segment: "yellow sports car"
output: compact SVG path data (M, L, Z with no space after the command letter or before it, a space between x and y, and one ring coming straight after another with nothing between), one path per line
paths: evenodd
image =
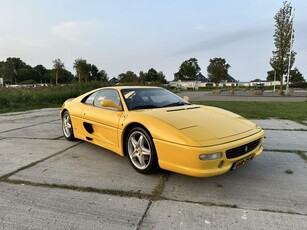
M134 169L141 173L149 173L160 167L160 168L183 174L199 177L215 176L237 168L259 156L263 150L262 144L265 132L260 127L240 116L225 110L214 107L197 105L193 105L167 90L157 87L149 87L125 86L123 87L107 87L94 90L73 99L68 99L63 105L61 111L62 127L65 138L69 140L80 139L100 146L110 150L122 156L127 156Z

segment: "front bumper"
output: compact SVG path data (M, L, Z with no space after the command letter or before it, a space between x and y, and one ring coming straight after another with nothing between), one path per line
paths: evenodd
M222 144L208 147L196 147L186 146L165 141L154 139L154 142L156 149L159 161L159 166L164 169L175 172L187 175L198 177L207 177L219 175L228 172L231 168L234 163L254 153L254 158L258 157L262 153L263 149L262 145L264 137L264 131L262 130L257 133L247 137L227 143ZM258 139L260 139L258 146L254 149L238 157L230 159L226 158L226 150L238 147L244 145ZM198 159L200 154L213 153L221 152L223 157L215 160L208 160L206 161ZM224 163L221 165L221 161ZM221 166L219 168L219 163Z

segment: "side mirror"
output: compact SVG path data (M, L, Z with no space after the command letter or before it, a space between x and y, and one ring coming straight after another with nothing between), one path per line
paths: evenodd
M102 100L101 102L100 100L100 105L103 107L113 108L119 111L122 110L122 107L116 104L114 101L110 100Z
M183 99L188 102L189 101L189 97L188 96L184 96Z

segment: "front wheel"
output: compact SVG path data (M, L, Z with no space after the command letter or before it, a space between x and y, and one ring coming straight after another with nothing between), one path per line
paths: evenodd
M129 158L129 160L134 169L140 173L146 174L150 173L154 171L158 168L158 161L156 153L155 147L151 138L147 131L142 128L138 127L134 127L129 133L126 142L126 152Z
M75 140L74 134L73 132L73 128L70 116L68 111L65 111L62 117L62 130L64 135L67 140L71 141Z

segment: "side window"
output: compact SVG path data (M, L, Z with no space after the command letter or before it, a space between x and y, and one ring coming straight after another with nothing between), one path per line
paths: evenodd
M89 96L88 97L85 101L84 103L86 104L93 105L94 100L99 91L95 92Z
M101 105L101 101L108 100L109 100L113 101L116 105L121 106L121 103L119 95L117 91L113 89L104 89L100 91L99 91L97 96L95 98L94 102L94 106L102 108L110 109L112 110L114 109L115 111L115 108L109 107L104 107Z

